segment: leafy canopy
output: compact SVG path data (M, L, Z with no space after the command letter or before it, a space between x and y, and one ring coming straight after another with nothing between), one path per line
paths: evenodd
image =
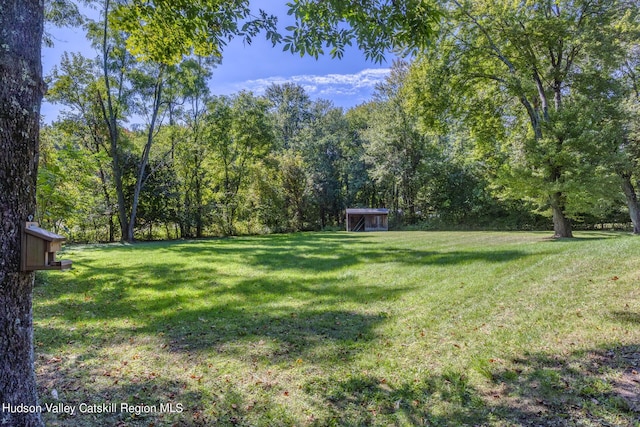
M435 2L430 0L294 0L289 6L289 15L295 15L296 25L287 27L288 35L284 37L284 50L298 53L302 56L308 54L316 58L325 54L324 48L330 48L330 56L339 58L343 56L345 47L352 45L353 40L365 54L366 58L379 62L384 61L384 53L389 49L405 53L415 53L428 45L437 31L438 22L442 14Z
M134 0L125 4L120 4L111 16L111 25L128 33L127 48L138 58L166 64L177 64L183 57L193 54L205 57L210 56L221 57L223 47L235 36L243 37L248 44L263 28L267 33L267 37L275 43L281 38L276 31L276 18L259 9L258 16L252 16L248 0Z

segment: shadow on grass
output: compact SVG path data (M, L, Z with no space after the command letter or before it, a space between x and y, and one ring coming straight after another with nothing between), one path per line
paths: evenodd
M40 318L61 318L68 321L95 320L120 322L131 319L131 326L121 326L123 334L163 334L170 349L207 349L237 341L273 339L298 357L309 357L314 348L328 341L347 343L374 338L374 329L386 318L384 313L363 311L368 305L412 291L411 287L388 286L372 276L369 283L351 286L345 275L349 267L374 269L376 265L389 262L410 265L454 265L473 262L506 262L529 255L516 251L468 251L435 252L395 248L375 248L368 237L345 234L302 234L275 236L211 240L188 243L163 242L135 245L108 246L105 251L124 251L126 262L105 266L96 261L77 261L72 275L56 276L59 289L37 291L52 294ZM69 340L104 340L116 333L98 327L94 330L72 331L63 329L58 333L48 333L49 340L40 339L46 352ZM223 270L222 266L230 261L252 267L250 271ZM357 312L339 309L346 304L357 307ZM168 254L165 262L156 260L163 253ZM274 354L281 355L286 350L279 350Z
M591 241L608 240L622 237L629 233L617 232L603 232L589 231L587 235L577 235L573 237L569 238L560 237L560 238L551 236L543 239L543 241L549 242L564 243L583 243L587 241ZM579 231L576 233L580 233Z
M54 364L38 363L49 367L38 372L42 403L58 403L50 397L52 387L57 387L61 393L61 401L74 405L82 403L124 402L136 405L183 404L184 411L177 413L154 413L137 415L123 412L81 415L73 417L45 413L45 419L51 426L80 426L105 425L128 426L203 426L207 425L226 426L306 425L325 426L474 426L478 425L513 426L637 426L640 419L640 379L637 371L640 360L640 345L628 345L573 353L562 357L541 353L536 353L508 362L501 362L485 373L489 379L488 385L479 386L471 380L468 373L451 370L438 374L427 374L412 379L405 376L398 382L363 372L348 374L310 377L301 387L301 395L309 404L306 420L296 419L276 396L282 392L277 390L256 396L250 396L236 387L239 380L219 378L212 389L190 389L187 382L150 378L119 384L116 376L109 378L111 385L101 385L90 380L82 383L74 379L74 371L68 368L61 370Z
M121 374L108 374L103 371L88 373L84 380L77 379L77 371L71 367L48 360L41 360L38 364L38 391L43 412L43 418L47 426L83 427L104 426L190 426L237 425L247 404L244 397L234 389L234 383L220 382L215 390L191 389L189 381L165 380L148 371L146 377L123 378ZM73 414L48 409L51 404L54 408L61 403L75 409ZM262 403L262 408L268 410L274 406L272 402L267 401ZM54 389L57 397L51 396ZM213 401L216 408L210 408Z
M640 346L636 345L610 346L608 348L577 352L565 357L542 354L535 354L516 360L507 368L496 370L493 374L494 383L497 387L491 397L497 412L520 425L604 425L629 426L636 425L640 420L640 379L637 370L640 366Z
M339 303L376 301L406 292L406 288L396 287L392 289L376 286L361 286L356 290L349 290L336 285L336 280L325 280L318 284L312 280L300 280L290 283L262 278L242 280L233 285L223 285L214 281L189 283L190 291L187 295L175 293L167 284L147 285L155 294L147 299L137 297L138 293L128 285L86 295L86 301L63 300L47 305L48 316L41 315L36 330L39 351L52 352L70 341L84 344L113 345L138 335L160 337L165 343L165 351L185 352L217 350L229 355L240 356L246 344L264 341L269 345L252 355L273 364L300 358L322 362L314 356L316 348L333 343L347 356L360 341L375 339L375 329L387 316L383 313L365 313L335 308ZM64 319L70 323L90 320L93 326L85 325L81 328L55 327L47 319ZM146 275L140 275L143 282Z
M637 426L640 421L640 346L634 345L608 349L578 352L562 358L541 353L512 361L508 367L496 367L485 372L490 378L490 386L481 388L472 384L466 373L453 371L416 378L409 382L394 383L385 379L363 374L342 378L315 378L305 386L309 394L324 396L320 407L329 409L332 422L336 425L356 425L381 426L394 425L435 426L490 425L531 426L569 426L586 425ZM326 419L317 425L325 425Z
M104 251L123 251L124 256L140 258L140 264L123 263L97 267L91 262L79 260L73 275L57 276L49 287L37 289L38 297L47 301L38 311L35 335L38 353L56 353L71 343L80 348L109 348L140 338L153 337L161 343L154 351L171 354L185 363L194 355L219 355L253 366L290 365L299 360L329 372L342 365L342 372L378 339L378 328L388 317L377 303L385 299L393 299L412 291L411 287L390 287L372 275L369 283L351 286L343 276L348 267L373 268L380 263L397 263L411 266L430 265L449 266L475 262L505 262L528 256L520 251L421 251L402 248L375 248L368 237L345 235L309 235L261 238L243 238L189 243L161 243L108 247ZM487 409L485 396L472 386L464 373L452 372L395 384L364 374L310 380L303 389L310 401L321 401L318 413L331 414L307 422L322 425L445 425L489 422L493 416ZM189 403L189 414L164 418L104 415L93 425L174 425L258 425L292 425L300 423L268 392L262 393L258 402L234 389L234 379L228 384L220 384L216 396L194 393L188 384L156 378L117 383L84 384L82 378L75 378L78 368L55 369L55 362L51 372L38 373L39 382L49 374L58 381L68 381L77 402L85 395L117 400L135 398L144 403L166 402L176 398ZM247 273L224 270L220 266L229 259L253 268ZM161 263L153 258L162 252L180 255ZM297 272L290 277L277 275L285 269ZM102 355L84 355L99 360Z
M317 378L307 384L305 389L309 394L322 395L324 399L321 403L323 409L328 409L331 423L321 419L316 425L365 426L392 426L479 425L487 420L483 402L477 390L470 385L466 376L455 372L449 372L442 375L432 375L416 379L411 382L394 383L385 379L366 374L354 375L347 378Z
M241 238L228 240L229 244L208 245L199 241L189 245L176 245L166 249L204 262L226 257L241 257L243 261L250 265L269 270L296 270L321 273L362 264L396 263L415 266L422 265L441 265L445 266L477 262L507 262L528 256L525 252L514 250L458 251L428 251L389 247L377 247L374 239L365 236L361 237L350 234L332 235L310 234L280 236L276 238ZM360 245L355 249L354 244Z
M626 311L615 311L611 313L612 318L620 322L635 324L640 325L640 313L636 312Z

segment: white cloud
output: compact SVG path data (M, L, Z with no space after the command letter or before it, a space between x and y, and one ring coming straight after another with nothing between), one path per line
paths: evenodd
M391 69L387 68L380 69L366 69L354 74L298 75L287 77L276 76L235 83L227 86L225 92L229 94L243 90L247 90L259 95L263 94L267 87L273 84L295 83L301 85L311 97L325 97L330 99L335 96L343 96L360 95L364 92L371 92L377 83L382 82L388 75Z

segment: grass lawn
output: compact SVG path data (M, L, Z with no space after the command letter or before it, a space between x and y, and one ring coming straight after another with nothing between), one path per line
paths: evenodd
M49 426L189 426L193 425L300 426L527 425L640 426L640 238L618 233L576 233L576 240L549 240L549 233L435 232L342 233L333 232L123 245L70 246L63 257L74 260L72 272L39 273L34 296L36 368L42 404L62 402L76 407L75 415L46 413L44 418Z

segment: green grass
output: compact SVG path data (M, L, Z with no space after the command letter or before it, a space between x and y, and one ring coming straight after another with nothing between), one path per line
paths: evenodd
M117 403L118 412L73 415L44 414L48 425L88 426L101 425L141 426L204 425L298 426L524 425L639 425L633 397L640 375L640 238L614 233L579 233L575 240L550 240L545 233L454 232L397 232L360 234L333 232L176 242L70 247L64 255L75 263L71 272L39 274L34 297L34 312L37 373L42 403L63 402L71 405ZM182 404L184 412L139 414L119 411L121 402L139 405Z

